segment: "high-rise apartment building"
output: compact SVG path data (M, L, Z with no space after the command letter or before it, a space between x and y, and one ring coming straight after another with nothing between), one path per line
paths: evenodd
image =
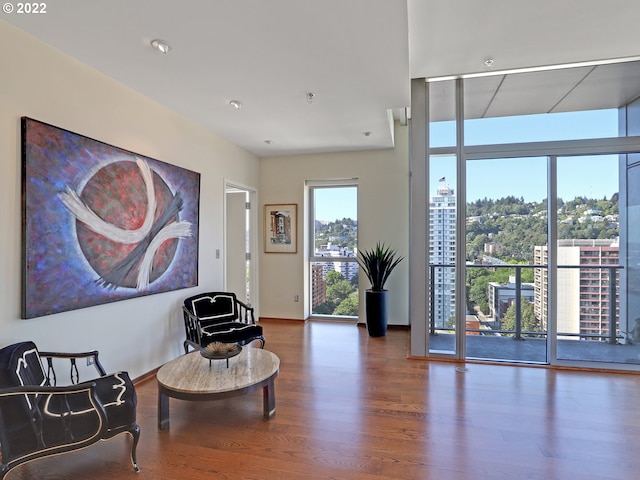
M312 267L312 279L311 283L312 289L312 308L322 304L326 302L326 284L325 277L322 264L314 264Z
M429 209L429 262L433 267L431 281L434 287L434 293L432 297L435 327L444 327L446 322L455 315L455 270L454 265L456 257L456 199L453 189L445 184L438 187L436 195L431 198Z
M619 320L618 275L616 267L619 263L619 245L617 240L607 239L567 239L558 241L558 258L557 289L560 300L557 305L557 330L560 339L563 333L571 333L586 339L604 340L603 335L608 335L610 331L610 304L613 303L613 317L617 327ZM547 269L536 269L534 282L535 286L535 313L543 328L547 328ZM535 246L534 251L534 264L547 264L547 246Z

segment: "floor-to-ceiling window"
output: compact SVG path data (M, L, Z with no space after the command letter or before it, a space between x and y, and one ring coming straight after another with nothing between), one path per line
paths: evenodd
M425 292L427 296L425 340L430 355L491 360L595 366L605 363L628 367L640 364L640 333L640 313L633 313L633 302L627 297L632 288L633 255L627 245L632 222L633 168L620 168L640 147L633 128L621 129L627 106L640 94L640 88L625 80L640 69L637 62L592 66L561 70L503 74L466 79L426 82L427 164L423 197L428 204L427 233L423 248L428 252ZM446 230L447 218L455 219ZM414 180L411 189L421 188ZM412 338L412 345L423 340Z
M324 181L307 182L308 187L310 211L309 235L308 240L310 285L309 294L309 303L312 316L327 316L335 318L357 319L359 306L357 248L358 229L357 210L357 185L354 180L346 182Z

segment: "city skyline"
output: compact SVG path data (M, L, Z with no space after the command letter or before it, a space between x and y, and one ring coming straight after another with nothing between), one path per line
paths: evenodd
M508 196L523 197L526 202L539 202L547 197L547 161L546 157L490 160L476 160L467 162L467 202L485 198L497 200ZM572 200L579 196L596 199L609 198L618 191L618 158L612 154L600 156L564 157L557 159L558 196L565 201ZM430 196L434 195L438 187L444 183L456 190L455 161L449 157L439 157L432 160L430 179Z
M467 202L485 198L497 200L508 196L522 197L528 202L540 202L546 198L546 158L519 158L506 160L481 160L470 162L467 168ZM618 191L617 157L610 155L605 156L575 157L566 157L558 159L558 195L566 202L579 196L596 199L609 198ZM338 219L347 218L357 220L357 188L353 187L316 189L315 216L316 220L333 222ZM434 160L430 183L430 197L434 196L439 185L446 184L456 191L455 166L449 165L451 159L443 157Z

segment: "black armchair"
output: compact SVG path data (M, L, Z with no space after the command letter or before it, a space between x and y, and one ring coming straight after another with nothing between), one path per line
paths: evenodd
M107 375L99 361L97 351L73 354L48 352L39 352L34 342L22 342L0 349L0 480L4 479L9 471L19 465L39 458L76 450L123 433L128 433L132 436L130 456L135 472L140 471L135 455L140 433L140 429L136 422L136 391L126 371ZM69 359L71 368L71 386L56 386L57 379L55 371L56 359ZM87 357L92 360L100 377L93 380L79 383L78 358L86 361ZM46 362L47 372L43 367L43 358Z
M182 308L186 334L184 345L185 353L188 353L189 346L196 349L202 348L213 342L247 344L255 340L260 340L262 349L265 343L262 327L256 324L254 314L254 309L238 299L234 293L228 292L204 292L186 299Z

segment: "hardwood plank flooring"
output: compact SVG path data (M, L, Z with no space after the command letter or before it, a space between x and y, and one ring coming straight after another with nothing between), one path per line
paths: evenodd
M211 402L190 402L170 399L170 430L157 430L157 386L154 378L137 385L139 422L143 430L137 456L142 470L136 476L128 462L128 437L120 436L78 452L32 462L14 470L6 480L57 479L76 480L145 479L310 479L360 479L365 480L446 479L559 479L580 480L640 478L640 375L479 364L467 364L467 372L458 371L459 364L407 359L408 331L391 328L384 338L369 338L364 328L344 323L273 321L262 321L268 348L282 359L276 385L277 414L270 422L262 419L262 392Z

